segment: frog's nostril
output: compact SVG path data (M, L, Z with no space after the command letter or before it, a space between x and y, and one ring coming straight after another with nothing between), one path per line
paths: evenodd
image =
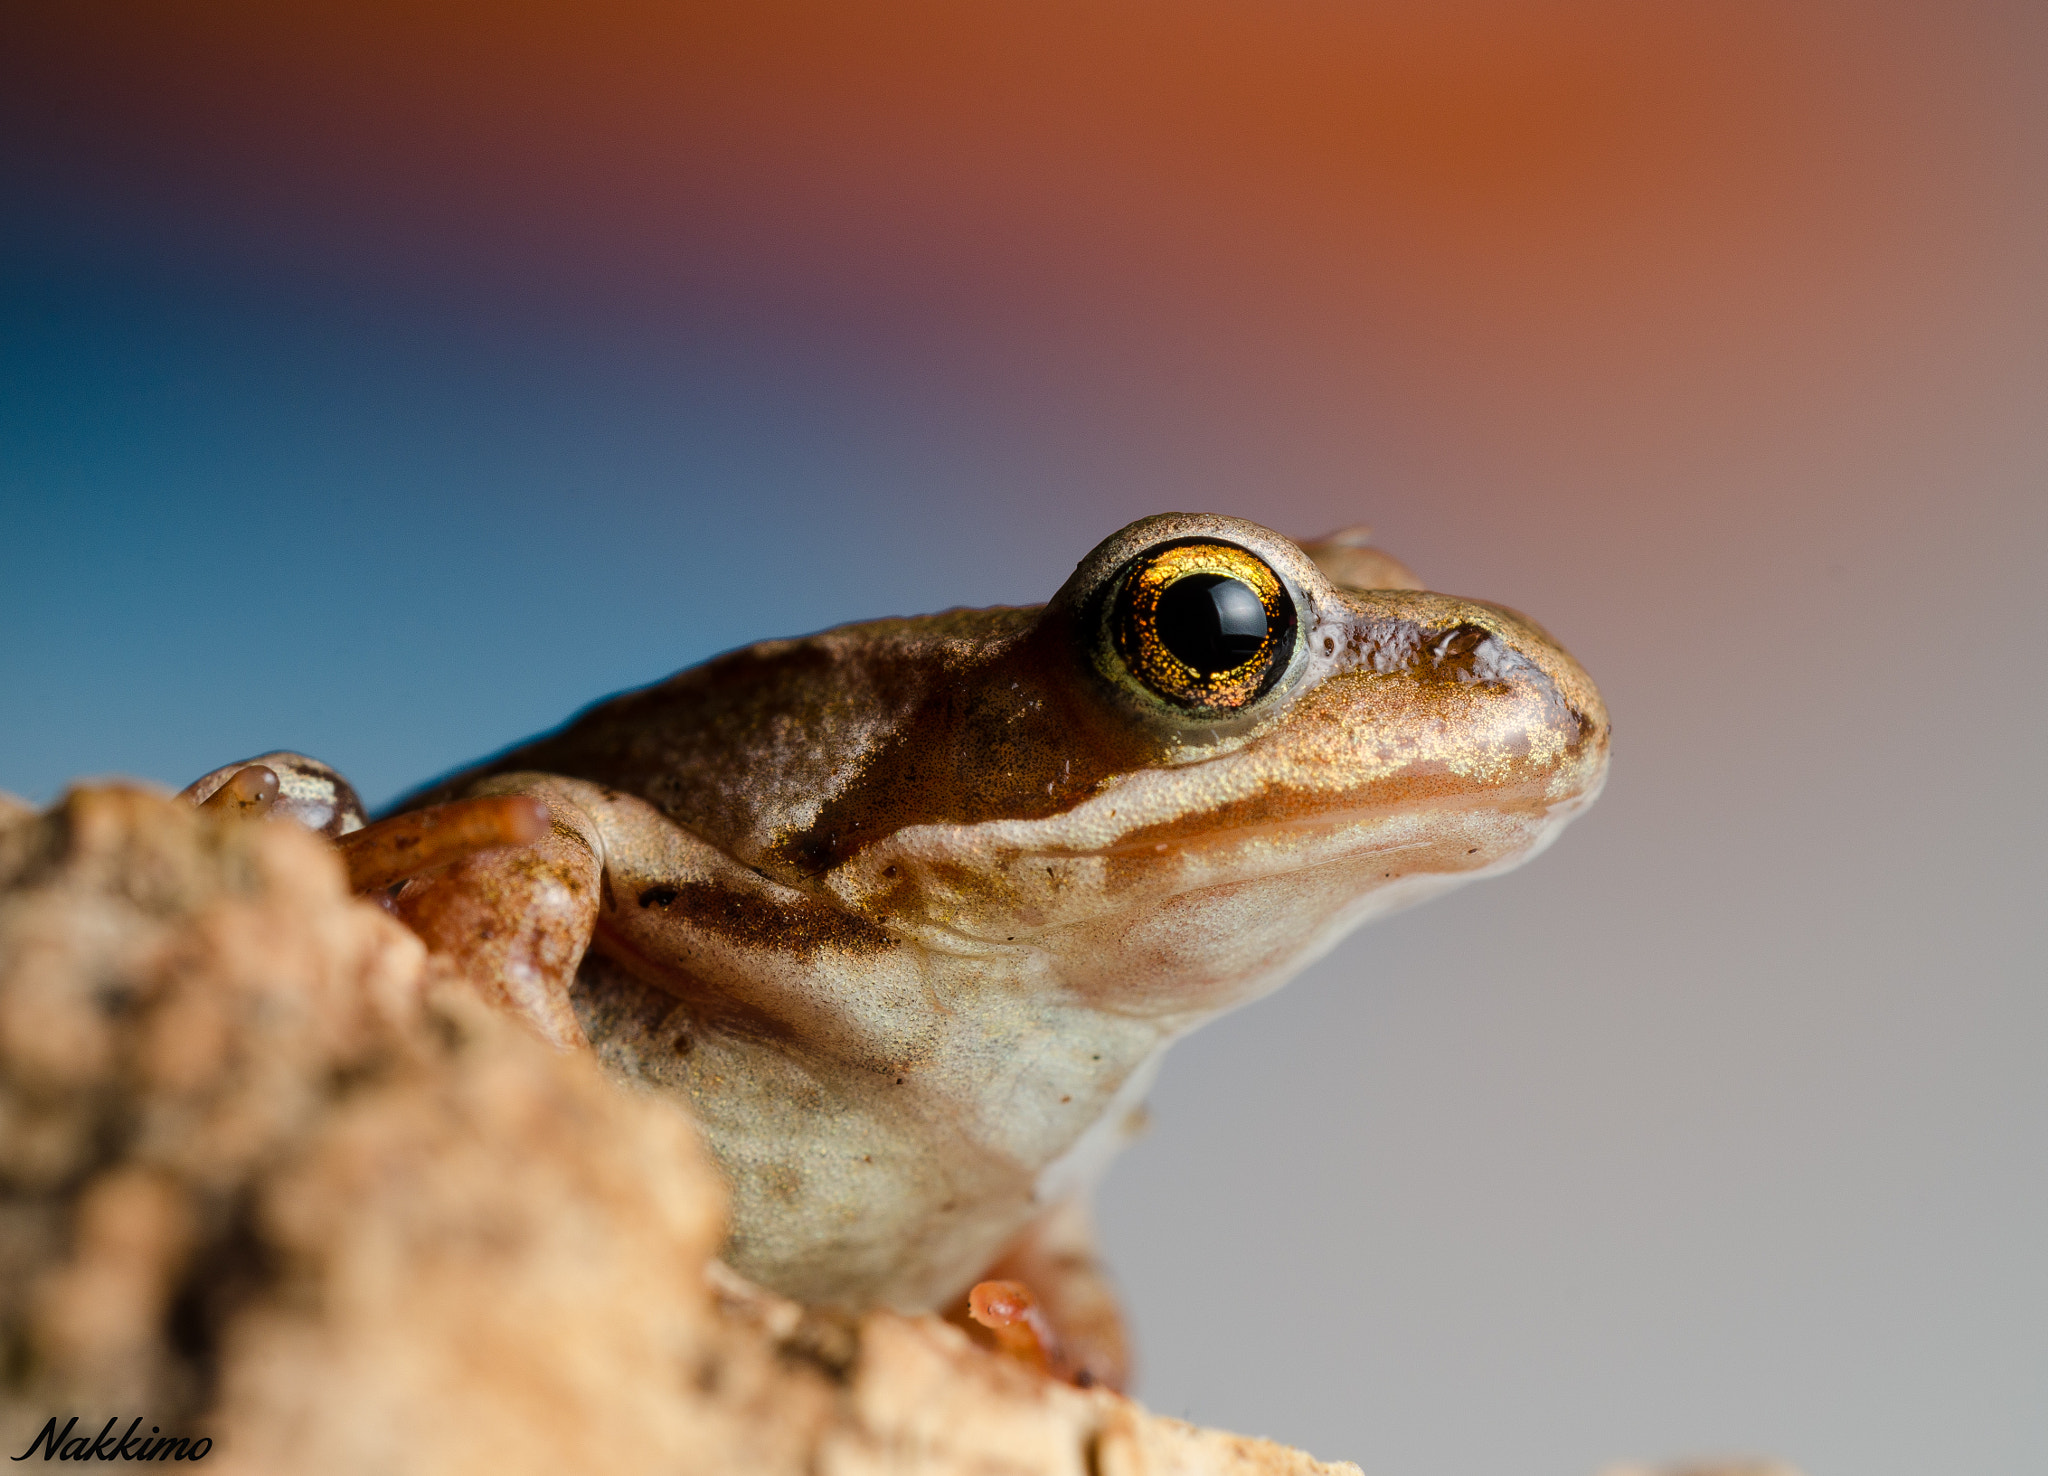
M1468 623L1459 625L1437 637L1427 646L1428 657L1438 672L1459 682L1486 684L1504 681L1519 672L1536 670L1527 658L1484 627Z
M1440 663L1457 660L1471 656L1491 639L1491 633L1476 625L1462 624L1439 636L1431 646L1431 654Z

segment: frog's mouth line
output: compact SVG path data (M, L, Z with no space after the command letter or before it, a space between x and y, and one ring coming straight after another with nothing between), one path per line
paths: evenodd
M1288 850L1331 839L1348 831L1363 832L1375 822L1386 820L1385 811L1357 812L1308 820L1276 821L1254 826L1221 828L1186 835L1172 842L1121 843L1086 852L1046 853L1047 857L1089 857L1112 861L1151 861L1161 857L1199 859L1233 850L1250 850L1276 840L1290 842ZM1358 856L1429 848L1432 842L1406 839L1386 844L1363 844L1344 848L1336 855L1321 853L1296 865L1260 869L1260 874L1276 874L1328 864Z
M1575 813L1599 786L1565 800L1548 799L1548 780L1539 778L1505 787L1473 788L1451 781L1393 801L1381 796L1349 803L1279 805L1263 794L1249 796L1201 813L1139 828L1108 844L1069 851L1048 850L1047 854L1125 859L1190 853L1289 836L1321 836L1378 826L1409 827L1431 815L1450 823L1469 817L1556 814L1560 821ZM1452 776L1435 774L1422 777L1441 781Z
M1079 861L1100 860L1110 863L1096 906L1015 928L1020 937L999 938L974 928L926 920L924 946L933 946L941 935L951 937L962 954L977 955L1004 941L1020 944L1047 924L1061 928L1130 906L1130 893L1153 883L1146 908L1180 898L1332 870L1393 862L1382 876L1360 877L1349 899L1315 926L1346 931L1357 923L1356 910L1376 897L1398 896L1404 899L1385 904L1396 909L1466 882L1512 870L1549 847L1589 797L1577 796L1534 812L1525 807L1509 834L1497 828L1492 835L1374 836L1371 822L1389 817L1379 808L1211 832L1184 840L1168 849L1193 865L1162 867L1152 864L1160 853L1153 847L1110 846L1090 851L1021 851L1012 853L1019 868L1054 868ZM1283 837L1289 842L1246 864L1233 865L1225 853L1253 849ZM1345 831L1358 831L1358 843L1345 845L1340 838Z
M1165 841L1114 844L1086 850L1023 850L1013 853L1017 866L1054 868L1088 860L1104 862L1103 892L1122 895L1150 886L1162 897L1272 879L1400 856L1410 862L1363 886L1362 892L1423 874L1463 880L1514 868L1546 848L1591 798L1583 795L1547 805L1479 805L1439 808L1437 821L1419 826L1417 813L1391 814L1383 807L1362 808L1247 826L1219 827ZM1427 856L1427 866L1411 864Z

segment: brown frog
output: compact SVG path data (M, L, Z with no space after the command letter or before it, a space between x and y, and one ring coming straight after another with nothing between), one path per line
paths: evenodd
M958 1312L972 1286L976 1316L1010 1346L1082 1381L1122 1382L1127 1360L1119 1316L1090 1244L1089 1189L1136 1126L1163 1050L1182 1033L1279 985L1362 922L1528 860L1597 795L1607 766L1609 723L1592 681L1544 630L1504 607L1420 591L1402 567L1349 533L1304 547L1234 517L1169 514L1137 522L1098 545L1047 605L880 620L748 647L592 707L560 729L414 794L369 828L339 776L293 754L226 766L187 792L220 808L287 809L340 838L357 879L558 1047L593 1050L617 1078L688 1108L734 1188L728 1263L771 1289L814 1303Z

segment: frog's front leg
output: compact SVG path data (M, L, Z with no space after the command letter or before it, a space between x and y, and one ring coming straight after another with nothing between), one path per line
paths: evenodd
M1073 1383L1123 1390L1129 1382L1130 1354L1121 1308L1106 1269L1098 1254L1092 1217L1085 1199L1077 1195L1041 1214L1009 1245L973 1290L954 1322L987 1330L976 1336L1013 1356Z
M538 804L544 825L520 844L467 849L468 835L449 840L460 858L406 881L391 898L392 909L435 951L452 956L484 998L518 1016L559 1049L587 1048L588 1042L569 1003L570 990L596 928L605 855L602 828L581 802L590 786L537 774L508 774L476 784L463 800L394 817L372 829L392 828L389 848L397 856L407 820L426 828L421 844L433 844L435 828L459 830L472 823L486 836L503 827L506 806Z
M541 775L511 776L478 784L467 797L369 823L353 786L330 766L302 754L279 750L220 767L186 787L181 796L202 810L233 818L285 817L305 825L336 843L354 891L374 896L410 924L432 949L452 956L484 997L522 1017L550 1042L566 1049L586 1044L566 998L593 929L602 852L598 829L565 783Z

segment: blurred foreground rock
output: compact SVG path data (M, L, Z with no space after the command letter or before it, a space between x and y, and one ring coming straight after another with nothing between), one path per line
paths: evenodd
M1050 1384L933 1320L809 1311L750 1287L710 1260L722 1232L723 1190L683 1116L667 1104L614 1090L585 1058L557 1055L485 1009L395 921L345 895L338 863L320 841L288 823L217 821L138 788L76 790L46 816L0 802L0 1443L11 1457L75 1414L76 1453L117 1419L107 1451L130 1429L210 1442L211 1469L291 1473L628 1472L865 1473L1301 1473L1346 1471L1280 1447L1157 1418L1121 1397Z

